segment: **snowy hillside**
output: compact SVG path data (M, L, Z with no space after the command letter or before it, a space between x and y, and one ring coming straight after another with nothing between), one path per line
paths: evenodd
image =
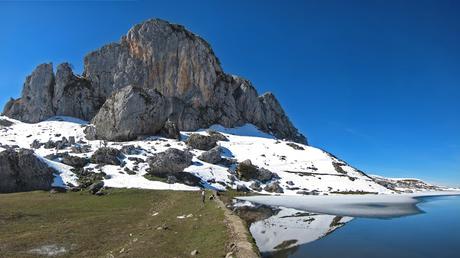
M394 192L399 192L410 193L424 191L440 191L459 190L455 188L446 187L430 184L419 179L413 178L387 178L380 176L374 175L370 176L378 183L384 186L389 189L396 191Z
M66 117L57 117L35 124L28 124L2 116L0 120L13 122L8 126L0 126L0 151L5 150L6 146L31 149L35 142L36 148L34 152L61 173L55 177L55 186L78 185L78 177L72 171L72 167L61 163L61 157L57 154L67 153L72 156L88 158L98 149L103 146L112 147L118 149L132 145L140 152L125 155L120 165L105 165L88 163L84 168L99 173L104 173L104 182L107 187L185 190L197 190L196 186L189 186L179 183L172 183L150 180L144 177L148 172L149 165L146 161L148 157L171 148L182 150L188 149L193 155L193 164L184 170L200 177L205 187L224 190L228 187L235 189L240 188L253 189L254 180L244 181L235 175L235 170L238 163L248 159L257 167L267 169L277 174L277 178L260 184L260 193L269 193L263 189L268 184L278 181L283 193L288 195L301 194L340 193L390 193L394 192L377 183L371 178L324 151L313 147L276 139L272 136L259 131L255 126L248 124L239 128L225 128L215 125L211 129L222 133L229 141L219 141L218 145L222 147L221 156L234 162L212 164L201 161L197 157L204 151L196 149L191 149L184 141L193 133L208 135L207 129L196 132L181 132L181 140L170 139L153 136L134 141L124 142L105 142L97 140L86 140L84 130L88 123L83 121ZM63 137L67 139L74 138L74 143L70 146L62 148L47 147L45 143L61 141ZM86 151L76 151L84 147Z

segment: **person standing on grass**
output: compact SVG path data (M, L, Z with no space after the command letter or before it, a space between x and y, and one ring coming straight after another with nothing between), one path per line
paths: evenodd
M203 188L201 192L201 198L203 206L205 203L205 191Z

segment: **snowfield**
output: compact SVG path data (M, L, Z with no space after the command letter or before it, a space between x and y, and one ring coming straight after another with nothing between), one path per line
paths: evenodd
M355 192L387 194L395 192L377 183L370 177L324 151L313 147L276 139L272 136L262 132L249 123L239 128L225 128L219 125L212 126L211 129L222 133L230 140L217 142L224 150L221 156L234 159L238 162L250 159L253 164L276 173L279 177L279 182L284 191L283 195L296 195L300 191L304 193L351 193ZM181 132L181 141L153 136L141 140L125 142L105 142L97 140L89 141L85 138L84 129L89 123L77 119L66 117L57 117L35 124L28 124L5 117L0 118L15 123L8 127L0 127L0 145L17 146L21 148L30 148L35 139L43 143L50 140L55 141L74 136L77 143L91 145L91 151L87 153L72 153L70 148L60 150L40 148L35 150L36 155L43 158L49 165L59 171L54 186L65 186L69 183L77 186L77 177L71 172L71 167L58 162L45 159L47 155L67 152L71 155L82 157L90 157L94 151L103 146L113 147L119 149L128 145L133 145L143 149L142 153L135 155L128 155L127 157L139 158L146 161L149 156L155 153L162 152L169 148L176 148L182 150L189 148L183 141L192 133L207 134L206 130L200 130L196 132ZM145 162L139 164L139 171L133 176L123 172L124 168L132 169L135 164L126 158L124 167L107 165L100 168L109 176L103 181L107 187L183 190L197 190L198 188L177 183L173 184L168 184L164 182L147 180L144 176L149 165ZM236 189L238 185L250 186L252 181L231 180L235 166L214 165L196 159L204 151L191 149L194 155L193 164L184 170L199 177L204 181L207 188L220 190L224 190L228 187ZM97 166L90 163L86 168ZM262 190L261 194L271 194Z

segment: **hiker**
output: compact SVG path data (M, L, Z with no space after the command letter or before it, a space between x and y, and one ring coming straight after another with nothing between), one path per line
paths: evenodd
M205 191L203 188L201 194L202 203L204 206L205 202Z

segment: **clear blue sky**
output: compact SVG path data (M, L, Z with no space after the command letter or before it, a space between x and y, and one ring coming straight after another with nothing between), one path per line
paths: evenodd
M439 183L460 185L460 1L420 1L365 0L361 1L326 0L314 1L129 1L0 1L0 106L4 104L9 96L18 97L25 77L37 64L51 61L56 64L67 60L73 64L77 72L82 72L82 56L106 43L117 40L133 25L151 17L161 18L184 25L210 42L226 71L250 79L261 93L267 91L274 92L295 124L308 138L312 145L323 148L337 155L362 170L387 176L400 176L417 177Z

